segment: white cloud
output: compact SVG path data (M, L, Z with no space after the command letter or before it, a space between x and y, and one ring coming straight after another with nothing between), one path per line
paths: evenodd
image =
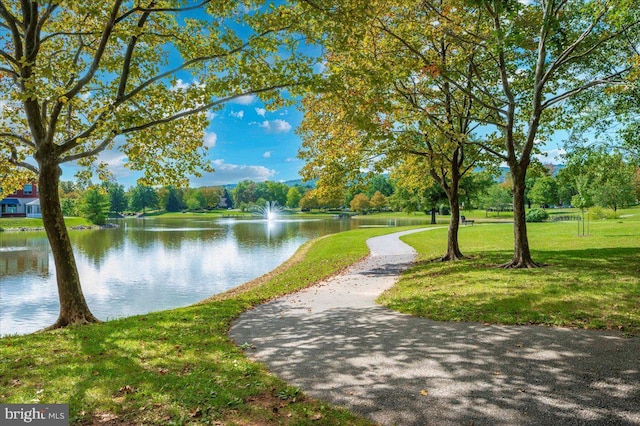
M182 90L186 90L190 85L189 83L185 82L181 79L178 79L175 83L171 88L170 90L175 90L173 91Z
M230 116L241 119L244 117L244 111L242 110L240 111L232 111L230 112Z
M236 98L230 101L230 103L238 104L243 105L249 105L255 101L256 97L253 95L244 95Z
M259 127L266 129L267 132L272 133L285 133L291 130L292 126L287 121L278 119L271 121L264 121L258 124Z
M263 154L263 158L270 158L272 154L272 151L267 151Z
M251 180L257 182L261 182L271 179L276 173L276 171L262 166L246 165L239 165L226 163L223 159L216 159L211 162L216 172L203 174L202 178L191 178L190 181L193 187L213 185L221 185L239 182L243 180Z
M266 113L266 109L262 108L255 108L256 113L260 116L264 117Z
M551 150L544 151L540 154L535 154L535 157L544 164L563 164L565 160L563 157L567 152L563 149L549 149Z
M206 110L206 118L210 121L211 121L217 117L217 113L215 113L212 111L208 110L207 112Z
M299 159L292 157L288 157L290 158L286 158L285 161L286 162L294 162L298 160Z
M204 146L211 148L215 146L217 141L217 134L214 132L206 132L204 136Z
M122 153L117 147L112 149L101 152L98 157L98 161L106 163L110 172L111 172L116 180L128 177L132 175L133 171L125 166L128 159L126 155Z
M323 62L319 62L313 65L313 69L314 73L319 74L320 74L324 73L327 69L327 62L325 61L321 61Z

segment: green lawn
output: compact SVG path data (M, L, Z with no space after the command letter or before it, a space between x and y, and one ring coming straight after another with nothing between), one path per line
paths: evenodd
M4 217L0 219L0 231L4 230L26 228L42 228L43 224L42 219L36 218L8 218ZM66 217L65 222L68 227L79 226L91 226L92 224L87 219L79 217Z
M624 219L591 221L588 226L590 235L578 236L578 222L561 222L528 224L529 236L534 260L544 264L543 268L528 270L505 270L495 267L511 259L513 243L513 226L509 224L478 224L460 228L460 244L463 252L469 259L453 263L430 261L445 252L446 230L439 230L407 236L403 239L418 250L420 264L404 275L398 285L380 297L379 301L392 309L441 321L468 321L507 324L538 324L597 329L617 329L634 334L640 333L640 208L619 212Z
M231 320L250 307L275 297L307 286L342 269L366 255L366 238L398 230L376 228L342 233L319 239L302 247L292 259L272 273L223 295L194 306L111 321L99 324L0 339L0 400L5 403L70 403L71 422L81 424L108 422L112 424L233 424L244 425L280 424L367 425L371 423L348 412L305 397L302 393L266 372L262 366L249 360L226 336Z

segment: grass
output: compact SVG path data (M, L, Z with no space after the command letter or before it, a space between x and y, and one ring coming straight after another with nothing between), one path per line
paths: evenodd
M629 334L640 334L640 208L621 212L625 219L590 221L590 236L578 236L577 222L536 223L528 225L530 244L534 260L544 264L544 268L529 270L503 270L495 266L511 259L513 244L513 228L511 224L475 225L460 228L460 244L463 252L469 259L452 263L444 263L431 261L446 250L446 230L438 230L406 236L404 240L416 248L420 254L418 266L406 273L395 287L382 295L378 302L398 311L442 321L466 321L505 324L536 324L593 329L617 329Z
M270 374L259 364L252 362L226 336L231 321L243 311L272 298L307 286L344 268L367 254L366 238L398 230L377 228L345 232L316 240L303 246L294 257L270 274L224 294L190 307L115 320L103 323L0 339L0 400L4 403L69 403L72 424L87 424L106 422L113 424L230 424L245 425L280 424L367 425L371 423L344 410L311 399Z
M30 229L36 229L43 228L43 224L42 219L38 218L0 218L0 231L4 230L19 229L25 228ZM65 220L67 227L80 226L91 226L92 224L87 219L79 217L66 217Z

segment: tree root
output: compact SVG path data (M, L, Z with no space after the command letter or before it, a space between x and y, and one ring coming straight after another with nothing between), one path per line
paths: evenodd
M48 331L62 328L73 325L85 325L90 324L101 323L102 321L98 319L90 313L87 314L74 316L74 318L70 319L69 318L59 317L54 324L43 329L40 331Z
M456 261L465 259L469 258L460 253L458 254L452 253L448 253L439 258L440 262Z
M530 269L543 267L545 265L537 263L532 260L518 259L512 259L511 261L497 266L498 268L507 269Z

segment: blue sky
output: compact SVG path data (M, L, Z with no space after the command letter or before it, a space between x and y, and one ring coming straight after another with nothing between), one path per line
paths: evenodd
M227 104L224 108L209 115L211 125L206 129L203 143L209 148L207 155L216 171L212 173L206 173L200 178L191 178L190 187L213 186L236 183L246 179L258 182L267 180L284 181L300 179L298 172L303 165L302 161L296 158L301 141L294 131L302 119L302 113L292 106L275 111L267 111L260 99L254 96L245 96ZM101 153L100 159L108 163L118 183L122 184L126 187L134 186L141 174L125 168L126 158L120 151L113 150ZM63 176L63 180L73 180L74 170L67 168Z

